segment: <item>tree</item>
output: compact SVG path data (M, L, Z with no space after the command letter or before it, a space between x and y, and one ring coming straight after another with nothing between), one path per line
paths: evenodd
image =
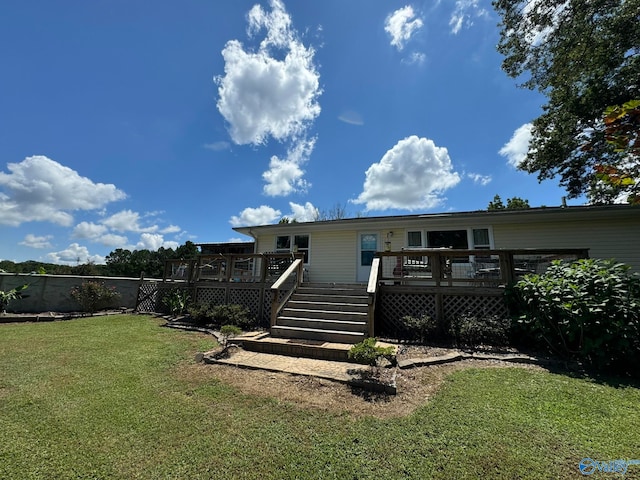
M499 195L495 195L493 200L489 202L488 208L486 209L490 211L495 210L502 210L507 209L511 210L518 209L525 209L530 208L528 200L518 197L508 198L506 208Z
M528 200L519 198L520 197L514 197L507 200L507 204L506 208L509 209L526 209L530 208L530 206Z
M631 100L640 98L640 0L494 0L493 4L502 18L498 51L504 55L503 68L510 77L524 79L522 86L539 91L548 98L542 114L532 122L532 136L528 155L519 168L530 173L537 173L539 180L560 176L560 185L566 188L569 197L573 198L586 193L594 203L610 202L620 188L611 189L596 176L601 165L617 169L628 167L630 161L637 163L639 158L630 158L627 152L617 150L607 141L603 113L609 106L622 105Z
M496 194L493 200L489 202L489 204L487 208L487 210L501 210L505 208L500 196Z

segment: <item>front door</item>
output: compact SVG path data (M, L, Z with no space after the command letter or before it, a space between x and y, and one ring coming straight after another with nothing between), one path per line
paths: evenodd
M358 240L358 255L357 278L357 282L367 282L369 278L372 262L376 252L379 251L379 234L368 232L366 233L359 233Z

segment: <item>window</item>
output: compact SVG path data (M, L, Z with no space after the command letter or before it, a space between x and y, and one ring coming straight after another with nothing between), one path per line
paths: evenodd
M422 247L431 248L476 249L492 249L490 232L489 228L468 228L470 229L425 231L419 230L407 231L407 239L406 244L407 248L418 248ZM454 263L464 263L470 261L468 257L459 257L454 259Z
M490 246L489 230L485 228L480 229L473 229L473 241L475 249L490 249L491 244Z
M309 264L309 247L310 243L309 239L309 235L285 235L276 237L276 252L281 253L287 253L296 251L304 255L304 263Z
M419 248L423 246L422 243L422 232L420 231L409 231L407 234L407 247L410 248Z
M491 244L490 240L489 231L487 228L482 228L480 229L473 229L473 248L487 250L491 249ZM491 256L485 256L475 255L475 262L491 262Z

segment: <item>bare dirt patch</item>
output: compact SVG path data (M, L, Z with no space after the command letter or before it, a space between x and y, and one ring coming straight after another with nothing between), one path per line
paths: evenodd
M541 366L516 364L495 360L480 360L470 359L446 364L403 369L395 368L398 394L394 395L375 393L352 387L333 381L304 376L258 370L245 369L232 366L213 364L191 364L180 367L178 376L197 382L208 379L220 381L237 389L246 394L276 399L282 402L293 404L301 408L317 409L337 413L343 413L359 417L370 416L383 419L406 416L429 401L438 391L450 373L467 368L497 368L512 367L542 370ZM434 356L439 356L454 351L449 349L413 346L401 350L400 358Z

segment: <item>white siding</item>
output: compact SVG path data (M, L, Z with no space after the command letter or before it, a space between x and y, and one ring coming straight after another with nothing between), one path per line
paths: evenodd
M612 221L604 222L600 221L595 224L591 224L584 222L559 222L497 225L493 227L495 248L589 248L589 258L613 258L617 261L628 264L636 271L640 271L640 222Z
M310 263L308 269L310 282L321 282L352 283L356 281L357 241L356 231L331 231L329 232L312 232L311 237Z

